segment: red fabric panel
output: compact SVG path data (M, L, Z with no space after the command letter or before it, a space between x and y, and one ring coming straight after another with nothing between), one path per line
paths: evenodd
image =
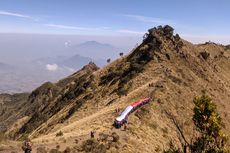
M149 102L150 100L150 98L142 98L144 99L140 99L140 100L135 102L132 104L131 105L132 107L136 107L143 103L144 102Z

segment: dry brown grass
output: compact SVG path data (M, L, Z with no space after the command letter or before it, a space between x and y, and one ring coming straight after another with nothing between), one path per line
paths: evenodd
M230 114L230 107L229 102L230 94L230 73L229 69L230 65L230 52L223 52L225 47L212 44L204 45L194 45L188 42L184 41L184 46L179 51L175 50L170 42L163 42L161 52L156 52L153 59L144 65L142 70L137 72L131 77L127 77L124 84L120 84L120 79L118 74L122 74L130 67L125 64L132 53L121 58L104 67L104 68L93 72L93 76L89 77L81 82L86 83L90 80L93 85L84 90L81 94L66 101L68 104L65 105L45 122L39 125L29 136L34 137L35 148L40 146L44 141L49 150L56 147L57 143L60 145L60 150L65 150L68 146L71 149L86 142L89 138L92 130L96 131L96 138L98 138L100 133L109 133L116 132L119 136L119 141L122 145L117 148L112 146L109 152L116 152L120 148L119 152L130 153L141 151L147 153L160 152L166 148L170 140L174 140L175 144L180 146L178 135L175 127L172 122L165 113L166 110L173 114L178 121L183 124L183 128L188 139L190 139L193 131L192 118L192 111L193 105L192 100L195 95L200 95L205 89L207 94L211 95L216 104L225 124L225 130L228 134L230 130L230 116L225 114ZM158 104L154 101L130 115L128 127L127 131L118 130L113 128L112 124L117 115L115 112L116 108L124 109L126 106L143 97L159 98L162 104ZM106 75L113 70L120 71L115 76L119 78L114 81L113 79L100 85L101 77ZM200 52L205 50L211 55L205 60L199 57ZM127 94L117 94L118 89L122 86L125 89ZM64 92L72 91L72 88L77 89L73 86L69 85L67 90L61 90ZM59 139L56 135L60 130L64 133ZM79 74L75 74L68 80L72 81ZM100 146L100 142L95 145L103 150L104 146ZM75 105L79 102L83 103L78 107ZM53 103L57 102L58 98L54 98ZM66 80L62 81L58 84L63 84ZM70 109L76 107L71 113ZM140 51L137 48L136 52ZM70 112L70 115L66 117Z

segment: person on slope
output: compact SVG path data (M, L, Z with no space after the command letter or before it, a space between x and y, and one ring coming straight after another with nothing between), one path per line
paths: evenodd
M22 148L24 152L25 153L31 153L32 149L32 143L28 137L23 144Z
M126 119L123 125L124 125L124 131L128 130L127 129L127 123L128 125L127 119Z
M95 131L91 131L90 133L90 137L93 138L95 137Z

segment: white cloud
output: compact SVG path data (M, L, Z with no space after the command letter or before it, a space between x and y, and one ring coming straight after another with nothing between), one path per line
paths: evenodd
M148 23L163 24L174 24L173 21L165 19L160 18L156 18L144 16L138 15L123 15L125 16L139 21Z
M46 67L47 70L52 71L53 71L53 72L58 70L58 68L59 68L57 64L47 64Z
M127 29L120 29L122 30L118 30L118 32L123 33L131 34L140 35L144 35L145 33L146 32L139 31L135 31Z
M94 30L98 28L89 28L83 27L71 26L67 25L53 24L44 24L45 26L57 28L63 29L76 30Z
M70 47L71 45L71 41L69 40L65 42L64 45L66 47Z
M19 13L11 12L0 10L0 15L9 16L17 17L21 18L30 19L36 21L38 21L38 19L30 16L28 15L21 14Z

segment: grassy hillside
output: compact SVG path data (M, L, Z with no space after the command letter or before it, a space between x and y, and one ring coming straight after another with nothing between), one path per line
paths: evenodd
M93 63L86 65L83 69L68 77L56 83L46 83L31 93L25 101L25 107L16 109L23 114L20 119L15 117L15 121L21 126L12 126L12 122L6 123L8 128L4 131L5 135L16 140L20 140L28 136L33 139L36 148L49 150L58 146L58 150L64 150L67 146L71 150L78 150L78 152L147 152L151 153L156 152L161 152L168 147L168 143L172 140L179 146L180 142L176 128L172 121L165 112L172 114L183 126L185 135L189 140L193 134L192 112L193 106L192 100L194 96L199 95L204 92L211 96L216 104L223 120L225 132L229 133L230 129L230 107L229 103L230 91L230 53L224 46L213 43L194 45L180 38L178 34L174 35L173 30L170 26L161 27L161 26L149 30L142 44L126 55L99 70ZM127 130L116 129L111 125L118 114L116 110L121 110L131 103L143 97L159 98L162 104L158 104L152 100L149 104L141 108L135 112L129 117ZM91 130L96 131L96 139L90 139L89 136Z

